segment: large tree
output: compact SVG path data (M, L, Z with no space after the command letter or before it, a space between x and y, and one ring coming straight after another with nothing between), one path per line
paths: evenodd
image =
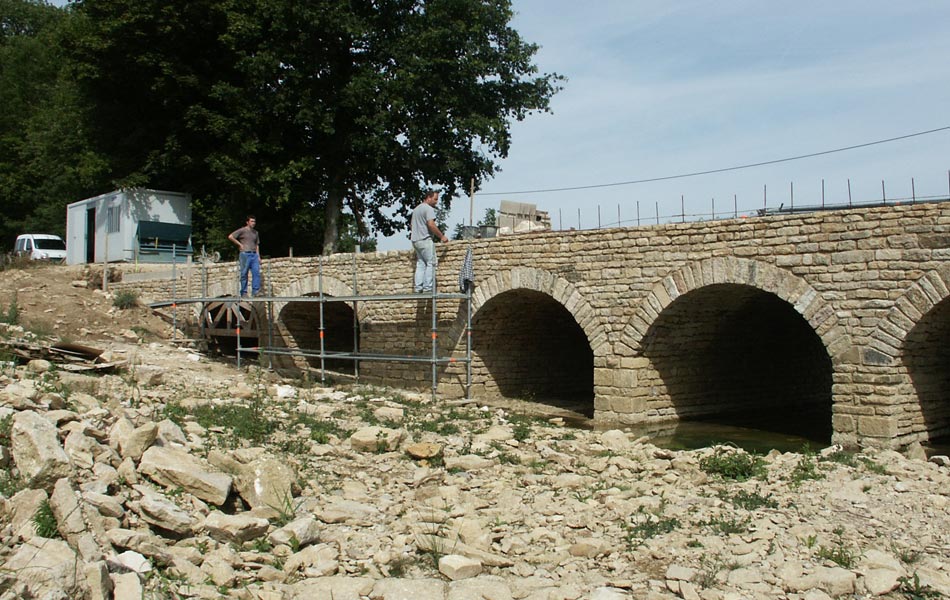
M546 110L560 78L554 74L539 75L531 60L537 50L508 25L513 15L508 0L93 0L81 0L75 5L88 21L88 35L80 36L71 50L77 62L76 75L96 107L94 121L102 150L112 157L113 178L118 185L145 184L191 191L196 199L196 216L216 239L249 210L258 213L265 238L306 249L315 241L325 254L337 249L341 227L365 238L370 226L384 235L404 226L409 209L420 200L422 187L440 185L449 199L473 178L477 185L495 173L496 159L508 153L510 123L532 112Z
M64 60L60 41L72 33L72 12L35 0L0 0L0 145L0 204L3 208L3 217L0 221L0 239L8 249L16 234L29 230L63 234L65 230L65 204L82 198L100 184L104 166L102 158L91 150L85 125L85 104L72 81L63 71Z

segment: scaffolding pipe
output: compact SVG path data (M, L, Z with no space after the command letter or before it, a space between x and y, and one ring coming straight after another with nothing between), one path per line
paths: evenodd
M324 295L323 272L323 256L319 257L318 277L319 297L320 301L319 308L319 332L320 354L320 364L321 384L325 384L326 373L325 372L325 351L324 338L325 334L324 317Z
M242 311L242 298L231 299L207 296L207 289L202 290L205 296L197 298L178 298L149 304L151 308L201 302L203 316L209 302L223 302L227 310L234 312L236 319L236 343L237 367L241 368L241 353L248 352L271 355L284 355L320 358L321 383L326 382L326 358L353 360L356 365L363 361L431 363L432 397L436 400L438 387L438 365L466 362L466 376L465 393L466 399L471 399L472 385L472 285L468 286L465 293L438 293L438 284L436 279L430 298L432 303L431 330L432 347L430 357L365 353L359 351L358 337L359 333L358 302L365 301L420 300L420 294L355 295L331 297L324 294L323 269L323 258L321 255L318 266L318 295L293 297L273 296L273 286L269 285L271 296L255 297L254 302L267 302L268 334L268 346L243 347L241 328L245 321ZM274 346L273 328L274 324L273 302L319 302L319 314L320 350L316 352L305 349L278 348ZM466 357L460 359L453 356L438 358L438 299L460 299L466 301ZM327 351L325 343L325 318L324 305L328 302L352 302L354 309L354 352ZM207 288L207 279L206 265L203 265L203 286ZM358 291L357 270L354 265L354 291ZM201 319L202 334L206 335L205 318ZM174 297L176 289L173 281L172 288ZM250 310L254 310L254 305L249 303ZM358 365L354 372L359 376Z

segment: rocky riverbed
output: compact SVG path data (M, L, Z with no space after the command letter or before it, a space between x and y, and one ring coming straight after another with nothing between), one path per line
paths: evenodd
M135 342L133 333L106 344L105 358L121 366L104 375L75 374L46 361L3 362L0 371L0 530L0 598L195 598L381 600L769 599L927 598L950 595L950 464L945 457L905 456L892 451L825 449L813 454L777 453L756 457L727 446L694 451L666 451L622 431L587 431L491 405L432 402L427 396L375 388L329 388L281 378L253 367L242 370L164 342ZM0 340L25 336L21 328L0 325Z

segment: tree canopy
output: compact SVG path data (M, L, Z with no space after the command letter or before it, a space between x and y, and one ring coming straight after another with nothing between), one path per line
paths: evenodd
M403 228L426 187L441 187L446 204L474 178L476 189L493 174L511 146L510 124L536 111L547 111L562 78L555 74L539 74L532 61L537 49L509 26L513 15L509 0L77 0L60 10L33 0L0 0L0 6L31 14L32 30L4 17L0 94L15 94L15 85L55 89L61 100L34 111L24 99L25 131L0 119L0 150L12 144L18 151L10 162L0 162L0 194L12 199L36 193L57 168L73 170L64 192L84 194L55 200L61 217L66 203L116 187L144 186L192 193L196 237L214 248L226 248L224 238L250 212L257 214L267 254L294 247L296 253L333 252ZM9 44L25 54L29 45L43 46L45 61L33 61L6 51ZM70 144L54 150L50 134L68 124ZM18 69L44 69L39 77L16 73ZM36 173L30 177L13 173L30 164ZM32 154L22 147L32 137L39 138Z

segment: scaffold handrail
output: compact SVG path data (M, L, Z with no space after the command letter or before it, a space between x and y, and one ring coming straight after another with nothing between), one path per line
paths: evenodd
M466 299L468 294L458 293L446 293L430 294L426 293L373 295L327 296L325 292L323 295L293 296L263 296L245 297L229 296L180 298L148 303L149 308L158 308L183 304L205 303L212 302L242 303L299 302L349 302L407 300L450 299Z

